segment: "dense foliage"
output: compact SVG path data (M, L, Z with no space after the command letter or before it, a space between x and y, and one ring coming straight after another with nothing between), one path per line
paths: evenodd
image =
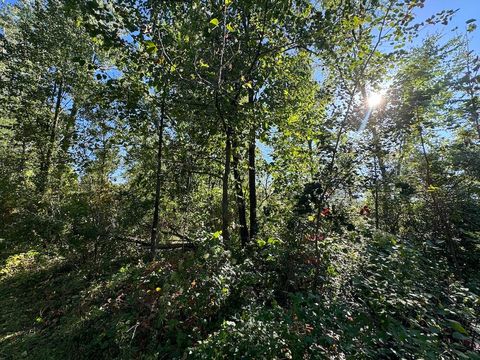
M0 359L112 359L480 359L480 58L469 47L476 30L475 18L467 21L465 34L422 36L422 28L449 24L456 11L445 10L421 22L415 19L416 10L425 6L425 0L218 0L169 1L133 0L22 0L0 7Z

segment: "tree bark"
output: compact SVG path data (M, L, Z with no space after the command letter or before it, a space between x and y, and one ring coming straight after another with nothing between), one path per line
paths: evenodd
M240 229L240 236L242 247L245 247L249 240L249 234L247 225L246 212L246 205L239 168L240 156L238 150L238 143L236 139L233 139L232 145L233 155L233 171L235 183L236 199L237 204L239 221Z
M250 140L248 151L249 165L249 200L250 222L250 235L251 239L255 238L258 232L257 209L257 204L256 181L256 157L255 150L256 152L255 135ZM251 133L255 133L254 128Z
M477 98L475 95L475 87L474 89L475 82L473 78L472 80L471 73L472 75L470 57L468 49L468 41L467 43L467 55L466 62L468 78L468 82L466 90L470 98L467 106L470 113L471 120L473 125L476 129L479 140L480 140L480 125L478 112L479 106L477 102Z
M379 197L378 184L377 163L377 156L374 156L374 189L375 213L375 227L378 231L379 227Z
M222 179L222 235L225 242L229 243L230 239L229 228L229 216L228 212L229 208L229 199L228 192L230 171L231 159L231 151L232 143L231 145L232 129L229 127L227 127L226 132L225 148L225 152L224 173Z
M157 247L158 230L159 222L160 204L161 188L162 166L163 134L164 128L165 106L162 102L161 108L160 119L156 122L156 126L158 135L158 146L157 150L156 173L155 195L154 204L154 212L152 220L151 234L150 239L150 256L152 260L155 258Z
M249 138L248 153L248 163L249 169L248 173L249 195L249 202L250 224L250 239L254 239L256 236L258 231L257 212L257 204L256 181L256 131L255 124L253 124L250 130ZM249 92L249 102L253 107L254 98L253 90Z
M40 180L39 191L42 195L44 193L48 185L48 180L50 170L57 132L58 122L60 111L63 89L63 80L60 80L54 109L54 113L53 120L50 127L50 133L47 147L47 151L44 160L40 165Z
M73 104L69 115L65 125L65 135L63 140L62 141L61 148L64 153L66 153L70 147L71 146L72 138L74 134L76 117L77 117L78 109L75 101Z
M374 150L375 186L375 219L376 229L380 229L380 220L382 220L382 227L386 230L391 231L391 219L387 218L391 215L389 209L389 205L387 197L389 193L387 182L387 170L386 168L379 136L377 132L376 126L375 124L372 128ZM379 175L380 175L381 189L381 194L380 192ZM380 214L380 203L382 208L381 215ZM379 170L380 174L377 174Z

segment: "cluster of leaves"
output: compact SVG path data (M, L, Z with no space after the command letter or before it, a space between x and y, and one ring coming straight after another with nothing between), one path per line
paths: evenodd
M395 357L452 358L476 358L480 299L475 288L467 288L449 271L447 262L438 258L438 250L381 233L371 236L368 223L363 229L342 235L335 234L321 245L329 255L322 258L322 291L314 291L312 285L315 275L304 273L289 280L291 286L286 290L282 272L290 268L290 264L277 262L291 250L279 241L260 241L240 262L223 248L221 238L216 234L197 240L198 248L188 254L171 253L154 262L110 267L95 273L55 266L49 269L51 276L60 277L52 286L59 286L66 276L73 277L70 286L61 291L63 298L50 303L50 309L30 314L29 322L40 339L53 331L65 331L70 336L41 351L65 355L74 348L80 349L85 357L106 358L156 357L183 358L328 358L334 357L361 358ZM48 267L37 267L35 271L20 271L17 260L17 269L2 281L2 288L21 275L33 278L17 287L30 286ZM10 349L22 349L28 338L12 344L4 340ZM344 267L346 258L357 260L349 262L350 269ZM33 284L33 293L41 291ZM36 358L35 352L26 357ZM65 304L65 296L71 297Z
M454 12L447 9L421 23L413 24L415 8L424 6L424 0L311 1L307 0L223 1L40 0L19 2L0 9L0 116L0 294L1 316L0 357L53 358L307 358L478 358L479 344L480 175L479 72L478 58L469 48L469 37L427 38L417 49L406 46L425 24L447 24ZM368 94L388 83L381 106L366 108ZM475 31L474 20L467 21L469 34Z

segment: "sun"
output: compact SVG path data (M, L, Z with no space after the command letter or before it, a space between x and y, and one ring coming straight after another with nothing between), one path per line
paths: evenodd
M383 97L381 93L372 93L368 96L367 101L367 103L369 107L370 108L374 108L378 106L382 103L383 99Z

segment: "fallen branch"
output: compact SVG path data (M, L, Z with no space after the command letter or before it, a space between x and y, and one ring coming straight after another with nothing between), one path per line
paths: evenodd
M191 242L171 242L169 243L158 244L156 249L162 250L181 249L179 248L188 249L195 249L195 245ZM146 241L139 238L127 236L119 236L114 239L118 240L131 243L134 243L138 245L146 247L150 247L150 243Z

